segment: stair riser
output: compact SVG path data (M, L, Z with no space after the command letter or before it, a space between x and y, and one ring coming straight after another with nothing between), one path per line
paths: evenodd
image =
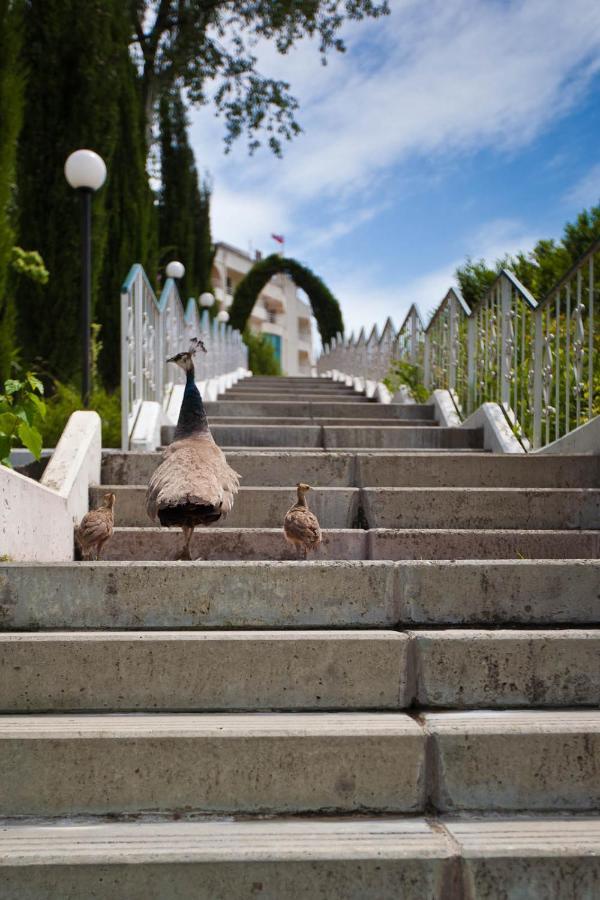
M271 527L279 522L282 528L286 513L296 500L296 491L292 489L243 488L237 496L233 510L220 524L231 527ZM358 513L359 490L350 488L313 490L309 496L310 506L324 528L349 528L356 524ZM146 488L118 487L114 490L118 498L115 505L115 525L138 526L159 524L150 520L146 511ZM105 488L91 488L91 502L94 507L101 501ZM282 532L279 540L285 541Z
M458 708L501 708L597 706L600 695L600 631L470 631L450 631L412 632L417 703L421 707Z
M292 417L264 417L241 415L236 417L228 416L212 416L210 420L211 430L216 426L254 426L265 425L274 426L278 425L329 426L377 428L393 425L395 427L430 427L434 424L429 420L422 419L407 420L402 419L354 418L342 418L338 417L330 418L308 417L304 418Z
M464 734L435 734L435 748L429 755L435 761L436 773L430 771L429 782L434 788L430 799L438 812L492 811L499 812L526 811L600 811L600 771L597 766L600 750L600 731L565 734L557 732L535 733L525 730L513 734L507 731L490 734L478 734L465 730Z
M600 492L591 489L555 490L536 490L516 489L512 490L472 488L432 490L369 488L363 490L361 498L369 526L373 528L459 528L508 529L512 528L533 529L600 529Z
M405 709L416 700L419 707L453 709L597 706L600 689L600 631L468 631L398 632L304 632L286 633L226 632L160 634L151 632L107 635L81 632L38 635L0 635L0 711L5 713L95 711L213 711Z
M390 632L370 635L366 632L326 633L300 632L289 635L273 632L264 635L248 632L242 634L181 632L172 636L144 632L133 635L74 634L17 636L0 636L0 711L174 711L355 709L400 709L408 705L407 682L408 636Z
M276 392L266 389L262 391L256 390L252 392L232 391L219 396L216 402L233 401L240 403L247 402L266 402L275 400L281 403L286 401L304 403L320 402L325 403L353 403L351 404L362 403L376 409L380 405L373 401L352 392L340 393L321 392L317 393L283 392Z
M325 484L330 487L353 486L355 461L352 453L326 454L321 451L308 451L290 452L286 451L264 452L254 451L246 452L237 450L227 454L228 463L242 476L242 486L290 486L302 481L315 485ZM161 460L161 453L134 453L125 455L120 453L104 453L101 480L106 484L147 484L152 474Z
M413 405L407 406L375 404L367 404L363 402L349 403L323 402L318 400L310 403L290 402L280 402L273 400L262 402L232 401L226 400L205 403L205 407L210 420L214 416L257 416L334 417L373 418L396 420L426 419L433 422L433 407L425 405Z
M8 867L2 869L3 900L39 900L43 898L113 900L117 897L138 900L245 900L256 895L263 900L314 900L322 897L328 900L364 900L367 896L381 900L421 900L428 898L443 900L442 885L451 881L448 871L453 864L445 859L429 858L363 859L360 847L354 858L328 860L317 858L302 861L295 859L269 859L250 861L243 855L236 861L190 862L163 862L159 865L146 860L136 864L98 864Z
M559 490L487 490L478 488L444 489L392 489L314 488L309 495L309 503L323 528L350 528L359 525L359 505L363 509L369 528L406 529L596 529L600 527L600 491L571 489ZM233 510L219 525L228 527L271 528L283 523L286 512L295 501L297 492L292 488L248 488L241 489L236 499ZM133 486L116 486L115 524L119 526L143 526L153 524L146 512L146 488ZM101 486L90 490L91 506L101 504L106 488Z
M416 427L388 426L373 429L361 426L338 427L334 426L254 425L217 425L210 427L214 438L220 447L298 447L334 449L359 448L387 449L394 448L413 449L426 448L465 449L482 447L482 433L480 429L450 429L433 426ZM172 425L162 428L162 442L168 445L173 439L175 429Z
M397 735L317 736L310 735L210 737L79 737L56 739L17 738L0 741L0 784L4 816L34 815L45 816L173 811L239 814L375 810L383 812L418 812L423 808L424 784L423 777L424 737L401 732Z
M328 560L495 559L595 559L600 556L600 533L596 531L505 531L389 530L333 529L323 531L322 544L309 556L313 560ZM281 539L281 528L252 529L221 527L214 529L198 529L192 538L191 553L193 559L212 560L298 560L298 550ZM117 529L103 549L102 559L116 561L139 560L173 560L181 548L181 530L140 527Z
M382 453L372 454L367 450L356 453L347 450L335 451L253 451L233 450L228 455L229 463L243 476L243 485L289 485L305 479L313 485L393 487L455 487L594 488L600 484L600 457L569 457L497 455L472 453ZM122 453L118 451L105 451L103 455L102 481L111 484L146 484L160 461L161 453Z
M0 619L5 630L104 628L144 629L219 628L388 627L437 624L482 626L506 624L540 625L549 624L598 625L598 591L600 565L590 562L357 562L242 563L146 563L54 564L46 566L7 564L0 566Z

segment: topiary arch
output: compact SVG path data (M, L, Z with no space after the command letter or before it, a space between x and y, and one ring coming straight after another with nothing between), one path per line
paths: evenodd
M233 302L230 308L230 323L232 327L243 331L259 294L272 276L284 272L308 295L323 343L327 345L338 333L343 334L344 329L343 320L339 304L322 280L305 266L293 259L274 254L255 263L235 289Z

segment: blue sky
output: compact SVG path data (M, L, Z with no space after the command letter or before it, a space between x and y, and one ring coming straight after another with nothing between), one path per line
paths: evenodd
M345 31L348 53L331 57L329 66L321 67L316 46L308 41L284 58L267 45L257 47L260 70L289 81L301 104L300 122L305 132L286 148L283 161L262 150L249 159L242 143L228 156L223 155L223 124L207 109L191 111L192 140L199 169L210 171L214 184L212 211L213 237L247 249L276 250L270 232L285 234L287 254L302 260L324 278L341 303L347 331L382 323L389 314L398 326L412 301L425 313L434 308L453 281L454 268L468 256L490 259L532 246L538 238L559 236L565 222L600 199L600 1L590 0L391 0L392 16L375 22L351 24Z

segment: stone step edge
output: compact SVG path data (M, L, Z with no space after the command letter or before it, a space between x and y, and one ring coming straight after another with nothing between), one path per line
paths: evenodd
M514 815L414 817L407 816L330 818L326 817L276 817L265 819L220 819L167 821L155 817L149 822L143 815L135 823L108 821L100 817L75 817L64 820L45 819L32 822L18 819L0 820L0 867L78 865L137 863L259 861L388 859L509 858L556 856L562 858L600 855L600 815L549 815L540 813L536 815Z

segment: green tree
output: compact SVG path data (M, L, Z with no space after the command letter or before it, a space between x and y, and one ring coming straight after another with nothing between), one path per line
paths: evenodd
M141 262L147 272L155 274L158 262L158 219L154 195L149 185L146 167L146 149L140 81L124 40L120 56L120 70L117 138L110 162L106 187L106 218L107 240L97 299L95 319L102 327L101 333L102 349L99 359L99 372L103 384L110 389L119 383L120 369L120 287L133 262Z
M10 373L10 364L15 352L15 309L9 276L14 238L14 187L17 138L21 127L23 104L23 76L19 63L19 52L21 43L22 3L9 0L0 0L0 224L0 384L6 380Z
M106 385L115 386L119 376L119 287L133 260L141 262L151 271L156 268L157 226L154 198L148 183L141 82L129 53L130 21L128 10L117 0L29 0L26 9L24 59L29 72L19 165L20 243L39 248L53 276L46 288L23 285L18 289L19 333L26 359L40 358L49 372L67 382L77 378L80 370L80 203L63 178L64 159L72 150L85 145L100 152L108 168L107 183L93 199L93 317L101 324L103 350L98 364Z
M245 0L136 0L130 4L134 34L142 57L144 100L147 134L150 140L156 105L163 93L179 82L185 87L192 103L203 105L211 102L225 119L227 147L244 132L248 133L250 151L259 146L258 131L263 129L268 135L268 144L275 153L281 153L281 141L292 138L301 130L294 116L298 106L286 82L265 76L257 69L257 58L253 50L258 39L272 42L279 54L285 54L299 41L306 37L318 40L323 63L330 50L343 52L345 48L339 32L346 22L378 17L390 12L387 0Z
M189 143L187 117L179 89L173 89L161 98L159 123L160 139L161 185L159 197L159 236L161 252L161 263L165 264L172 259L178 259L185 265L186 273L179 286L182 297L195 296L210 286L210 271L212 260L210 228L210 188L206 182L200 186L193 151Z
M533 295L540 302L587 250L594 241L600 239L600 204L581 212L573 223L567 223L563 230L563 234L558 242L552 239L543 239L537 242L533 249L527 253L522 251L495 261L492 267L483 260L475 261L468 258L463 266L459 267L455 274L465 301L472 308L490 288L501 268L506 268L512 272Z

